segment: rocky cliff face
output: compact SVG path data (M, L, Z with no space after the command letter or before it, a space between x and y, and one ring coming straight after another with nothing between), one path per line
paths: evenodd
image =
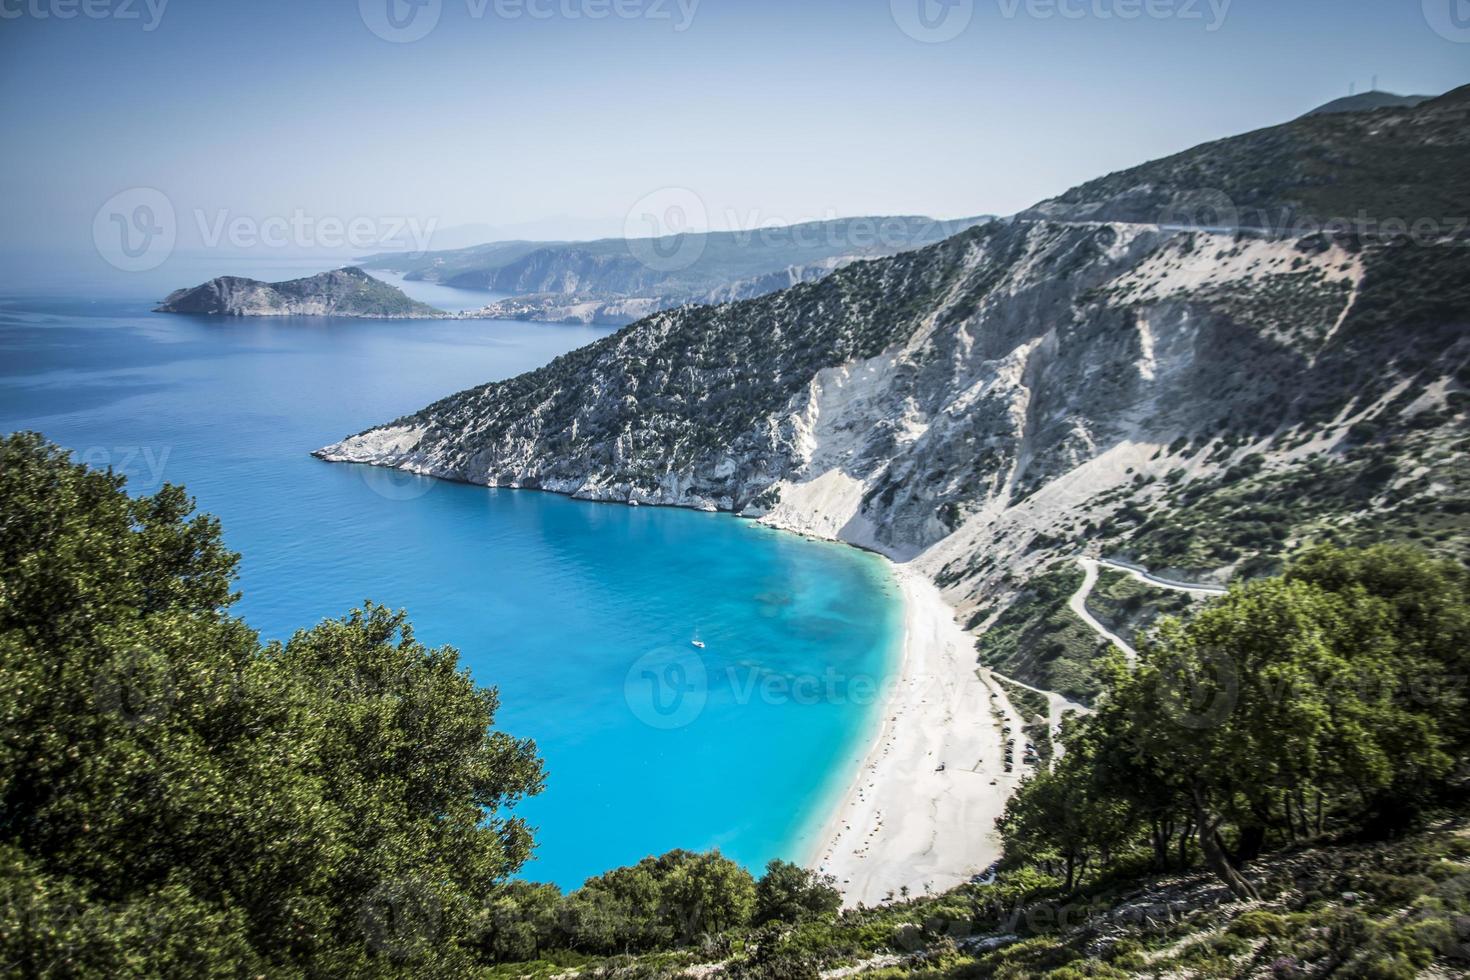
M198 286L175 291L165 299L155 312L234 316L327 315L357 317L436 318L444 315L431 306L410 299L396 288L373 278L359 268L350 267L305 278L275 283L268 283L240 277L220 277Z
M418 413L319 451L321 458L389 466L493 486L540 488L592 499L734 511L785 527L871 547L925 568L975 629L991 623L1032 578L1083 550L1138 557L1155 566L1228 574L1260 568L1301 541L1410 537L1462 555L1470 551L1470 440L1465 439L1470 363L1470 247L1450 235L1424 240L1212 231L1138 222L1017 221L985 224L921 251L846 267L821 280L752 301L660 313L527 375L454 395ZM1131 199L1134 182L1120 178L1118 194Z

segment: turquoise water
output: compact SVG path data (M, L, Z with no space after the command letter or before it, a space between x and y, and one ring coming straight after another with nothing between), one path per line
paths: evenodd
M180 482L223 521L228 544L243 553L239 614L268 638L280 638L370 599L409 610L421 640L456 645L476 680L502 690L501 728L536 739L549 771L548 790L522 810L538 828L539 853L525 876L571 887L593 873L671 848L718 848L755 868L772 857L803 858L834 794L845 786L873 718L872 689L889 670L902 621L895 588L879 559L844 547L810 542L727 516L585 503L547 494L492 490L313 460L308 451L470 385L519 373L607 333L600 329L516 323L387 323L320 318L224 321L149 313L163 284L132 279L99 286L0 287L0 432L35 428L94 464L120 467L140 493ZM227 271L274 278L319 271L317 267L170 270L175 285ZM423 299L457 309L463 297L421 286Z

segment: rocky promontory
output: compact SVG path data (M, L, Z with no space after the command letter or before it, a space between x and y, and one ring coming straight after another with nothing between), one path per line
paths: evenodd
M360 268L348 267L300 279L271 283L241 277L223 276L194 287L173 291L155 312L246 317L320 315L371 318L445 318L445 312L410 298L397 288L374 278Z

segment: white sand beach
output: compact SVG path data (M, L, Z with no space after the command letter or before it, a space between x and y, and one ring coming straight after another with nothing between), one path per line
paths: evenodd
M993 823L1026 768L1020 763L1024 744L1021 722L998 684L978 670L973 638L961 629L937 587L911 566L895 565L905 604L905 635L899 676L882 706L882 724L846 794L826 826L810 865L835 877L849 906L877 903L906 887L914 894L943 891L986 869L1001 854ZM1015 772L1005 774L1003 725L1009 725L1016 740Z

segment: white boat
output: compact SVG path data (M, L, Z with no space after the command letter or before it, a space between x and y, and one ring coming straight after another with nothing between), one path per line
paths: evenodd
M704 641L697 639L691 641L691 645L699 649L705 649L706 645Z

